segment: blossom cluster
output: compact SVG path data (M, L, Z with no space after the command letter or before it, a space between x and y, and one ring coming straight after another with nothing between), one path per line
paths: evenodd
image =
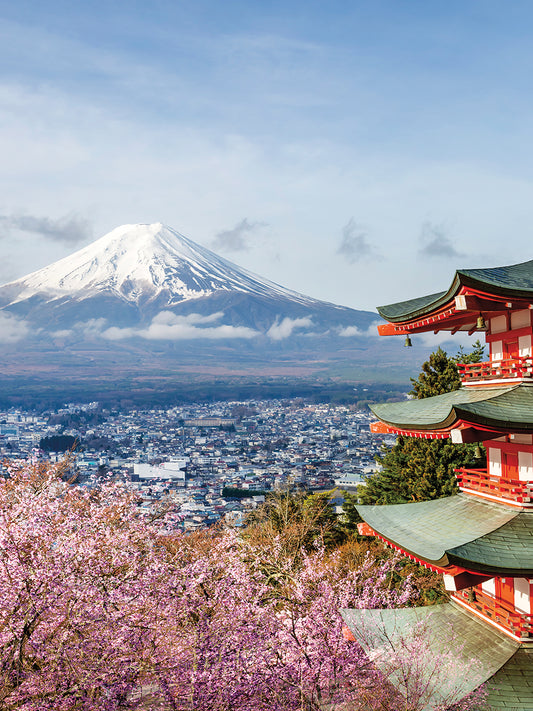
M348 571L336 556L318 548L302 553L297 564L284 556L279 540L260 547L232 531L207 531L199 535L169 534L165 527L139 517L136 502L124 488L110 482L92 491L63 482L61 469L29 467L0 480L0 707L9 711L114 711L130 709L189 711L317 711L321 709L404 709L394 688L374 669L360 646L342 635L341 607L385 607L406 604L411 594L408 582L400 591L389 585L394 562L368 559L357 569Z

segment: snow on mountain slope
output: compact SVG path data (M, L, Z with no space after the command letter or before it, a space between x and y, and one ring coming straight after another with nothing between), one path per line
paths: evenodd
M81 298L107 293L131 303L152 300L163 294L169 306L190 299L197 299L222 291L241 292L263 297L279 298L310 306L322 303L254 275L188 239L169 227L156 223L121 226L79 251L25 277L0 287L0 302L3 308L37 297L41 300L50 301L66 297Z
M310 298L255 275L186 238L169 227L157 223L121 226L79 251L29 275L0 287L0 336L2 319L19 338L62 338L70 342L91 341L190 341L200 339L241 342L254 340L258 349L299 338L324 337L329 344L332 337L365 336L378 317L370 312L360 311Z

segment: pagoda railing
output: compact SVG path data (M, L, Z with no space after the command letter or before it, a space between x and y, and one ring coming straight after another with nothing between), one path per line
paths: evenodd
M527 378L533 377L533 358L528 356L509 359L503 359L477 363L458 364L459 373L463 383L469 383L473 381L480 381L494 379Z
M533 638L533 630L532 615L519 612L510 604L495 598L478 589L468 588L453 593L453 597L458 599L480 613L485 617L508 630L517 638Z
M488 474L487 469L476 469L460 468L455 470L457 480L460 490L474 491L488 496L511 501L521 504L527 505L533 503L533 483Z

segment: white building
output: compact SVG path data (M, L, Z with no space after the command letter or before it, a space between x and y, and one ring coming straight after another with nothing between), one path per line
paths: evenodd
M155 466L147 463L134 463L134 476L144 479L157 479L185 481L185 468L189 460L187 457L180 459L174 459Z

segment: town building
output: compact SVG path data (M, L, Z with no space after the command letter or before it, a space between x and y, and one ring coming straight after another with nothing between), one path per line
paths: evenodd
M146 463L134 463L134 469L133 476L137 480L150 479L173 480L177 480L185 483L186 473L187 458L175 459L163 462L156 466Z
M414 622L425 625L434 655L449 649L457 655L459 671L463 659L477 658L482 666L470 678L468 673L448 682L458 684L464 697L484 682L488 682L489 708L500 711L507 709L533 709L533 352L533 261L520 264L490 269L458 270L448 291L382 307L379 312L389 323L379 326L381 335L401 335L410 340L413 334L434 331L484 333L490 354L489 361L461 366L462 385L459 390L424 399L377 405L372 409L380 421L370 427L377 432L423 438L448 438L455 443L482 443L486 448L487 466L457 470L458 495L431 501L387 506L359 506L363 532L376 536L426 567L443 574L445 585L451 596L449 603L428 607L391 610L344 610L345 624L379 666L378 648L384 638ZM443 690L436 689L433 708Z

